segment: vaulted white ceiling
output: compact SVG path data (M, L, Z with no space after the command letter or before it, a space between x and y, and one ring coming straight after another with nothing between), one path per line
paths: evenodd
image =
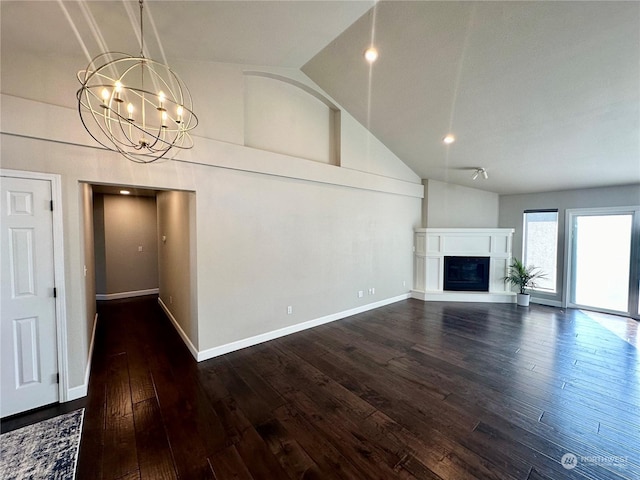
M423 178L430 178L502 193L515 193L640 183L640 2L539 2L323 1L145 1L145 41L154 58L178 59L300 68ZM48 55L94 55L106 49L137 53L138 1L1 1L2 48ZM371 67L363 61L362 52L372 41L380 51L380 59ZM490 179L470 180L473 167L486 167ZM441 138L451 131L458 140L446 147Z
M371 7L372 2L352 1L284 1L144 0L144 39L155 60L164 53L168 59L177 59L291 67L299 68ZM36 53L79 54L84 47L92 57L103 51L119 51L134 54L139 53L139 5L137 0L47 0L2 0L2 48L25 49Z
M373 10L358 20L303 67L303 71L350 111L420 176L504 193L543 191L635 183L640 182L640 3L636 2L379 2ZM381 55L372 67L362 61L362 52L372 40ZM490 179L470 179L474 167L486 167ZM454 133L457 141L448 147L441 142L446 133Z

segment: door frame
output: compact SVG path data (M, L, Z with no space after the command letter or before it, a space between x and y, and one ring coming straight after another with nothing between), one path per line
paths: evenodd
M58 391L59 402L68 401L68 363L67 330L64 257L63 215L62 202L61 175L37 172L6 169L0 168L0 176L7 177L49 181L51 186L51 193L54 207L52 213L53 256L54 268L54 283L56 290L55 306L57 345L57 354L59 378Z
M572 273L574 258L574 236L573 225L575 217L586 215L601 215L632 214L632 232L630 258L629 300L628 307L631 307L626 315L636 319L640 319L638 308L638 293L640 277L640 242L633 242L640 237L640 204L631 206L624 206L593 208L585 208L567 209L565 213L565 233L563 299L562 304L564 308L585 308L585 306L575 304L571 301ZM597 311L619 315L623 312L601 309Z

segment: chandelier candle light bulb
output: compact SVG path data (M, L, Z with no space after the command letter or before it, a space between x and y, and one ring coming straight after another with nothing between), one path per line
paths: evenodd
M115 83L114 98L115 101L120 103L124 101L121 98L122 85L120 81L116 81Z
M157 109L160 111L164 112L165 110L164 106L166 98L165 94L161 91L160 91L158 95L158 99L159 103Z
M108 105L110 95L109 91L105 88L103 88L101 94L102 99L103 101L101 105L99 105L103 108L109 108Z

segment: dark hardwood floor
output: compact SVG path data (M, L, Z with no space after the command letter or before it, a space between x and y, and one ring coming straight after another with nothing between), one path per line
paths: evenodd
M78 479L414 479L594 479L640 479L640 363L637 349L582 312L534 305L528 308L496 304L427 303L409 300L196 364L153 298L101 303L98 328L78 466ZM574 455L578 465L568 470L560 461L567 454Z

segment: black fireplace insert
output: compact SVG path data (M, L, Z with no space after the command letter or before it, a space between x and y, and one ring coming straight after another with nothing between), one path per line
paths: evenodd
M489 288L489 273L490 257L476 257L444 256L444 285L443 287L445 291L469 291L488 292Z

